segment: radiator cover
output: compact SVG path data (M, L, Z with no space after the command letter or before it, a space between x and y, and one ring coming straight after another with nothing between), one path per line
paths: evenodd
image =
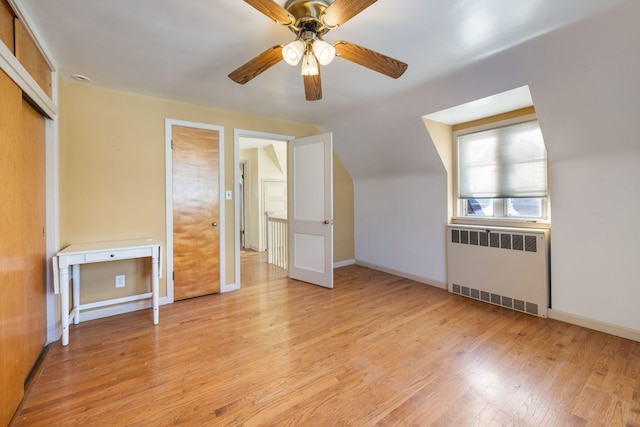
M549 304L549 261L548 256L549 234L547 230L451 225L446 227L448 290L453 293L537 316L546 317Z

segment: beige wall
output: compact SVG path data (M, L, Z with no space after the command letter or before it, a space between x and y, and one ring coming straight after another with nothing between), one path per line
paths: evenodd
M165 118L224 126L224 145L225 189L233 189L233 167L234 128L300 137L320 133L318 126L251 115L106 89L75 82L63 82L60 94L60 247L73 243L153 237L165 242ZM120 263L84 266L81 271L83 279L83 302L134 294L147 287L144 261L124 261ZM336 226L335 261L353 259L353 183L339 160L334 162L334 190ZM234 202L228 200L225 204L226 284L235 283ZM116 274L127 274L127 288L116 291L113 279ZM160 284L161 295L166 295L166 271Z
M453 133L452 126L447 124L423 118L423 121L427 129L440 158L447 175L447 221L450 221L455 212L454 205L456 201L452 196L453 194Z
M259 171L258 152L258 148L240 150L239 160L245 161L245 168L244 187L246 204L245 208L247 215L245 226L245 247L258 250L259 246L259 210L258 195L259 187L257 186Z
M352 179L343 164L334 152L333 157L334 217L334 262L355 260L354 214L354 187Z

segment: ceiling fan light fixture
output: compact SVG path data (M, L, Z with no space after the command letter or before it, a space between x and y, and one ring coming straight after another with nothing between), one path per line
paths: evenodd
M306 76L312 76L319 75L319 71L318 62L316 58L312 52L307 52L304 56L301 71L301 75Z
M282 51L283 59L290 65L294 66L298 64L302 58L304 54L305 50L305 44L301 39L297 39L283 47Z
M322 40L317 40L313 42L313 51L320 65L324 66L330 64L333 60L335 56L336 51L334 46Z
M377 52L343 40L337 41L332 45L321 39L327 32L341 26L377 1L378 0L243 0L264 15L295 34L295 40L287 45L278 44L267 49L229 74L229 78L239 84L245 84L282 60L294 66L302 62L301 71L304 83L305 97L308 101L316 101L322 99L322 89L320 75L320 67L330 64L336 55L344 59L395 79L400 77L407 70L407 64ZM281 1L286 5L280 6Z

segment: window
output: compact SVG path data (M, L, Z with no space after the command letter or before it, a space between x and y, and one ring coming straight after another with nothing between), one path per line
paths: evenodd
M458 216L472 218L519 219L526 220L547 218L547 159L545 146L537 120L527 120L522 122L478 130L468 129L456 133L457 147L457 182Z

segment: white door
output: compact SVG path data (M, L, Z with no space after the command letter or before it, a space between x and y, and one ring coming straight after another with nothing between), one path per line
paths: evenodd
M289 277L295 279L326 287L333 288L333 233L332 178L332 133L327 133L290 141L288 160L288 186L289 200L288 207L289 229Z

